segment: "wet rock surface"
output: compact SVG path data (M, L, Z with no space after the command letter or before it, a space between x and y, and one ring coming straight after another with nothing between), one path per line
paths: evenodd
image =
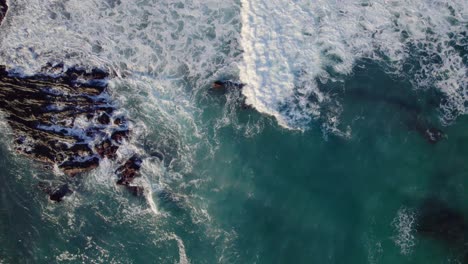
M134 179L140 175L140 169L142 164L142 160L139 156L135 155L129 159L121 166L116 170L116 174L118 175L119 179L116 184L125 186L130 192L136 196L141 196L143 193L143 188L138 186L131 185Z
M127 122L123 116L115 114L116 108L107 90L107 73L97 69L89 71L78 68L64 69L63 65L45 66L42 73L32 76L24 76L11 72L0 66L0 110L11 128L14 136L13 145L16 151L33 159L58 168L67 175L72 176L89 171L98 167L101 160L105 158L116 160L119 147L129 138L130 132ZM137 176L141 163L141 159L133 157L118 169L119 184L130 186L131 181ZM62 198L53 199L61 195L51 195L51 199L58 201ZM131 189L136 193L142 192Z
M392 95L384 95L376 93L373 93L364 89L354 89L351 91L347 91L347 94L355 100L362 100L382 103L387 105L398 111L402 112L406 116L403 121L408 130L416 132L428 143L435 144L446 138L445 133L430 121L425 115L421 106L411 102L418 101L414 98L409 100ZM436 107L435 103L431 101L425 103L431 105L432 107Z
M430 123L430 122L423 119L423 118L416 117L411 120L407 122L406 123L408 128L411 130L415 131L424 138L427 142L431 144L435 144L447 137L446 136L444 132L435 126Z
M422 206L417 229L420 234L433 237L433 238L455 244L462 243L465 239L465 234L468 228L466 224L466 220L462 214L456 210L452 209L442 202L434 199L427 199Z

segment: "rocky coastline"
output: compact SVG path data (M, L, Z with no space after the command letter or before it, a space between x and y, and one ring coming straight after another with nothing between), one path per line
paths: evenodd
M38 73L32 76L26 76L0 65L0 113L11 129L13 139L12 146L19 153L44 164L44 168L50 169L55 168L71 177L88 172L98 167L102 159L108 159L123 163L115 172L117 180L116 184L124 186L136 195L141 195L143 191L142 187L132 185L133 180L138 176L142 161L137 155L125 161L118 161L117 152L125 140L129 139L130 133L127 117L116 114L116 105L113 101L107 89L109 74L103 70L97 69L86 70L79 67L68 68L60 63L47 65ZM73 191L66 185L53 188L39 185L39 188L49 195L50 200L58 202ZM0 25L6 16L8 9L7 0L0 0Z
M103 159L117 160L117 152L122 143L130 137L130 131L126 117L116 113L116 107L107 89L107 80L109 76L106 72L98 69L87 71L78 67L66 69L62 64L45 66L41 73L31 76L22 76L0 65L0 110L12 131L13 137L13 147L17 152L30 158L44 163L49 168L55 167L68 176L74 176L97 168ZM133 193L141 194L141 189L131 186L134 178L138 176L141 160L137 157L132 157L121 166L116 172L118 179L117 184L127 186ZM53 200L60 200L55 195Z

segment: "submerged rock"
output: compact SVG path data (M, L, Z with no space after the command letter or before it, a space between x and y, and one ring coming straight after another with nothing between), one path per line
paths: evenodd
M65 196L67 196L73 193L73 192L68 185L69 184L64 184L60 186L56 187L53 187L44 182L40 182L38 186L39 188L49 195L49 199L56 202L61 202Z
M427 199L420 208L420 214L418 215L417 232L421 235L445 243L456 254L462 257L466 262L468 259L468 238L467 240L468 222L464 215L460 212L451 208L443 202L435 199Z
M373 91L369 91L365 89L354 89L346 92L346 93L356 99L387 104L387 105L404 113L403 118L404 122L408 129L416 132L430 144L435 144L444 139L445 135L443 131L438 128L430 121L426 118L423 111L424 107L415 102L417 98L412 98L412 100L398 96L381 94ZM432 101L426 103L434 107Z
M110 123L110 118L108 114L106 113L102 113L97 119L99 123L104 124L102 125L106 125Z
M438 142L444 138L445 136L445 135L442 130L439 129L434 127L427 127L424 134L425 135L425 139L430 143L434 144Z
M226 80L219 80L214 82L213 81L212 88L215 89L241 89L246 85L244 84L236 81Z
M424 202L421 208L417 227L417 231L421 234L435 238L435 239L444 241L453 244L463 244L468 227L465 218L463 214L449 207L442 202L433 199L429 199Z
M427 142L431 144L435 144L445 138L445 135L443 131L436 127L432 125L427 121L421 120L421 118L414 118L414 120L410 122L408 122L408 127L411 129L415 131L423 137Z
M134 195L139 196L143 194L143 189L140 187L136 186L132 186L131 184L135 178L139 176L139 171L141 167L142 161L142 160L139 156L135 155L129 159L126 163L121 166L116 170L116 173L119 177L119 181L118 179L117 184L126 186Z
M58 202L62 201L63 197L65 197L65 196L73 193L73 191L69 189L68 185L66 184L52 191L49 197L50 200Z

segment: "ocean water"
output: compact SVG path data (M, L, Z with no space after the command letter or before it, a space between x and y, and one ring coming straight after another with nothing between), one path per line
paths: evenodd
M33 74L48 62L63 62L68 66L102 67L116 76L109 81L109 90L124 114L130 117L133 136L119 152L138 152L143 158L141 183L146 189L145 197L134 197L116 185L113 173L118 165L108 160L93 172L73 178L49 171L13 152L8 127L2 122L0 152L0 263L463 263L466 259L466 240L448 236L426 235L419 232L426 201L435 200L468 219L467 200L468 162L467 72L468 58L468 6L466 1L405 1L257 0L245 1L93 0L69 1L10 0L10 10L0 29L0 64L25 74ZM69 184L75 192L60 203L52 203L37 186L40 181ZM238 80L246 84L243 90L213 91L209 85L218 78ZM440 128L445 136L435 144L427 141L427 130ZM452 228L468 236L467 221ZM165 155L162 161L153 156L155 152Z

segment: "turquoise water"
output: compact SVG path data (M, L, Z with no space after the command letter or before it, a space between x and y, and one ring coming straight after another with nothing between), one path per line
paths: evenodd
M3 143L1 165L2 170L0 255L4 263L44 263L59 262L80 263L173 263L182 260L180 246L174 236L183 241L184 253L190 263L459 263L461 255L445 242L419 235L411 218L417 218L419 207L426 198L436 198L449 204L451 208L466 214L466 198L468 143L468 118L461 117L453 126L443 127L446 137L436 144L429 144L411 125L413 112L401 107L401 101L421 106L416 114L429 118L438 109L433 106L434 94L412 91L408 82L391 77L375 64L363 63L367 67L358 69L342 84L343 109L342 124L352 128L352 138L345 138L324 132L318 124L306 132L296 132L283 129L272 120L250 109L234 111L235 123L215 130L215 123L229 106L240 102L224 100L235 95L209 92L200 97L201 119L208 129L207 135L215 149L202 148L195 154L194 168L181 179L167 183L167 188L154 194L160 215L149 214L145 201L96 183L96 179L86 175L74 180L75 194L61 204L52 204L36 186L38 179L55 179L30 162L14 156ZM261 126L257 133L246 133L249 122Z
M56 1L19 0L12 3L7 18L0 29L0 64L31 74L50 61L63 61L65 65L82 65L107 69L112 73L109 90L121 112L131 120L132 137L119 151L139 154L143 160L140 183L147 190L146 197L135 197L115 184L117 163L106 160L94 171L71 179L14 153L8 128L1 122L0 170L0 263L347 263L466 263L468 235L467 185L468 175L468 118L466 114L467 18L465 1L325 1L274 1L252 0L252 10L246 10L245 1L176 1L172 0L124 1L71 0L60 3ZM38 185L41 181L57 185L67 183L74 192L60 203L51 202ZM213 91L210 87L215 79L255 79L242 94L240 90ZM264 7L272 3L271 10L284 10L276 16L291 25L279 26ZM280 39L290 41L287 50L268 36L272 25ZM444 135L438 143L427 141L427 131L443 130ZM247 26L259 35L250 35L240 29ZM257 11L264 20L251 24ZM431 208L443 212L426 217ZM281 89L294 88L290 94Z

